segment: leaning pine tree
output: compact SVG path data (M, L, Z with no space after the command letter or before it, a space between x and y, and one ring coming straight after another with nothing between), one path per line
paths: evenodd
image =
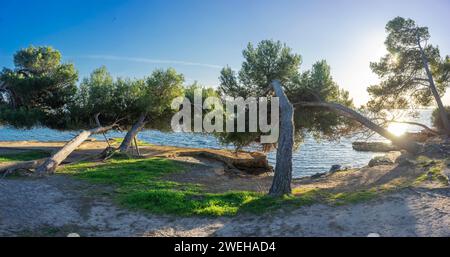
M77 135L49 158L16 164L2 167L2 171L14 171L18 169L34 169L40 175L54 172L58 165L62 162L82 143L91 135L103 133L116 128L126 121L127 114L132 106L126 103L132 102L133 91L140 86L131 86L140 83L127 80L120 80L114 81L105 68L101 68L94 71L89 78L84 79L79 88L76 87L77 73L71 64L60 64L60 56L59 52L48 47L31 47L20 51L15 56L16 70L5 69L1 75L3 87L0 117L2 123L19 128L30 128L34 126L42 126L59 130L80 131Z
M422 106L429 106L434 102L437 106L440 119L442 125L441 132L445 135L450 135L450 124L449 119L442 102L441 98L450 82L450 72L449 57L441 58L439 48L428 43L430 36L428 28L417 26L413 20L397 17L387 23L386 30L388 34L385 43L388 53L379 62L371 63L371 70L378 75L381 81L378 85L369 86L368 91L371 96L371 100L366 106L373 112L379 112L384 109L409 109Z
M222 96L244 97L275 96L280 97L280 136L278 144L275 172L273 182L269 194L277 196L291 193L292 165L292 151L301 144L307 133L312 135L316 140L334 140L357 131L363 127L370 129L391 140L396 144L409 151L414 152L419 148L416 143L402 140L355 110L347 92L343 90L332 80L329 67L325 61L317 62L310 71L300 73L301 56L292 53L290 48L278 42L266 40L259 43L256 48L251 44L243 51L244 61L241 69L237 74L228 67L223 69L221 73L219 90ZM222 142L243 146L260 141L260 137L265 134L260 132L253 133L220 133L216 134Z
M127 98L130 94L126 91L130 91L131 87L125 81L121 80L114 81L112 77L104 66L93 71L89 78L85 78L82 82L72 101L67 104L67 114L63 117L54 117L64 122L59 129L66 130L79 130L78 135L68 142L58 151L36 168L36 173L41 175L48 173L53 173L60 164L87 139L92 135L99 134L103 134L113 129L117 129L125 119L127 111L127 107L119 104L130 99L123 100L120 98ZM123 84L127 85L126 86L124 91Z
M63 117L67 115L67 106L72 100L77 91L76 82L78 78L77 72L72 64L67 64L61 63L61 56L60 52L50 47L35 47L32 46L18 51L14 56L14 61L15 69L10 69L4 68L0 75L0 117L1 123L9 125L18 128L30 128L34 126L43 126L51 128L62 128L64 122L59 117ZM17 169L34 168L37 166L42 166L42 161L36 161L9 167L2 168L12 170Z
M143 128L158 129L163 129L169 124L168 119L172 116L173 112L170 104L173 99L183 94L183 86L184 79L183 75L176 72L172 67L166 70L155 70L150 77L146 78L142 83L139 96L135 100L135 108L131 108L128 119L133 122L128 127L128 131L121 144L119 147L119 152L127 152L133 141L135 141L137 135Z

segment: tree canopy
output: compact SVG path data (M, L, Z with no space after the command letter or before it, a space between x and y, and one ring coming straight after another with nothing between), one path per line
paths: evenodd
M165 130L169 129L170 125L170 119L175 112L171 107L171 103L173 99L184 94L184 89L183 85L184 81L184 76L171 67L167 69L159 69L154 71L149 77L145 79L144 91L141 100L140 98L141 110L146 113L149 121L146 127L149 128Z
M139 110L138 102L142 94L144 86L144 81L119 78L114 79L105 67L100 67L92 72L88 78L84 78L81 83L73 100L68 107L68 111L69 115L65 116L65 120L62 116L61 119L65 121L61 125L61 129L86 129L98 126L94 118L98 113L103 124L111 124L120 120L120 125L125 126L134 121Z
M301 56L292 52L290 48L278 41L264 40L255 47L250 43L243 52L244 61L242 67L238 73L227 67L221 70L219 92L223 97L227 96L238 97L263 96L273 79L278 79L282 84L291 103L307 101L330 101L342 104L349 107L353 106L352 102L347 91L341 89L333 79L330 72L330 68L326 61L320 61L314 64L310 71L300 72ZM306 107L296 107L295 114L296 142L301 143L307 132L312 133L316 139L337 139L342 136L349 134L355 126L352 121L322 108ZM218 133L219 139L225 143L232 143L240 147L259 141L260 133L248 133Z
M429 43L430 35L428 27L420 27L413 20L397 17L387 23L386 27L387 37L385 41L385 45L388 53L377 62L370 63L370 66L373 72L378 75L381 81L379 84L370 86L368 91L372 98L367 105L372 111L379 111L383 109L400 109L413 108L419 106L428 106L432 104L435 97L430 89L430 79L424 67L424 56L427 60L432 76L435 80L437 93L441 96L445 93L450 81L450 72L449 57L442 58L438 47Z
M55 116L65 112L68 103L70 103L77 90L76 83L78 79L78 73L73 64L61 62L61 56L60 52L50 47L37 47L31 46L27 48L19 50L14 56L14 69L4 68L0 74L0 106L1 110L0 119L4 123L17 127L31 127L37 125L42 125L50 127L54 127L53 121Z

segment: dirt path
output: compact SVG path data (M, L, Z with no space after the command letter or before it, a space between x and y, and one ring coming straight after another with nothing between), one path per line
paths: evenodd
M192 217L186 218L150 215L119 208L99 192L105 192L96 186L67 177L60 175L42 179L8 179L0 180L0 236L64 236L71 232L76 232L84 236L365 236L373 231L383 236L450 236L450 189L422 189L414 191L409 189L371 201L358 204L335 207L318 204L289 211L281 210L277 212L260 215L239 215L235 217L209 218Z
M204 217L189 217L183 218L166 215L152 215L119 207L111 201L111 189L85 182L63 175L56 175L41 179L31 178L18 178L0 179L0 236L65 236L73 231L83 236L365 236L371 233L377 233L383 236L450 236L450 190L449 186L415 187L384 195L374 200L341 206L330 206L321 204L257 215L243 214L233 217L208 218ZM161 156L193 164L192 168L183 173L167 175L166 179L179 182L201 184L209 192L224 192L230 190L246 190L267 192L272 179L269 174L264 173L257 176L240 173L224 172L223 161L198 158L188 155L180 155L177 148L150 146L143 151L150 156ZM333 192L344 192L368 189L378 186L396 185L412 181L425 171L421 168L393 164L333 173L319 178L306 178L294 181L293 187L323 189ZM70 157L75 160L100 151L105 147L104 143L88 142ZM2 144L9 151L16 149L44 149L41 142L20 142L13 144ZM63 143L45 143L46 149L53 150ZM443 172L449 177L450 170L447 166Z

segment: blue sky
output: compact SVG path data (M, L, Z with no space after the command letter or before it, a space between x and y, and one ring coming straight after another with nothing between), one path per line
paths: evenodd
M12 53L18 49L32 45L51 45L62 52L65 61L75 63L81 77L86 76L95 68L105 64L114 76L144 77L156 68L173 67L185 74L188 83L196 80L205 85L217 86L220 68L226 65L239 69L242 59L241 51L248 42L256 43L264 39L276 39L286 43L303 57L302 70L308 69L317 60L326 59L332 67L332 73L338 84L349 91L357 104L363 104L368 98L365 87L378 81L369 68L369 63L378 59L384 54L385 23L396 16L412 17L421 25L429 26L432 36L431 42L440 46L442 54L450 54L450 39L449 26L450 0L383 0L377 1L351 0L305 1L286 0L282 1L256 0L227 1L215 0L167 0L163 1L143 0L67 0L63 1L49 0L0 0L0 66L12 67ZM443 99L450 105L450 94Z

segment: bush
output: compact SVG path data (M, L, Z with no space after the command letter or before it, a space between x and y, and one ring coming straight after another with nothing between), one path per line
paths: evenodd
M439 109L437 108L433 110L432 117L431 119L433 127L434 127L440 131L443 131L444 129L444 127L441 118L439 114ZM450 106L447 106L445 107L447 114L450 120Z

